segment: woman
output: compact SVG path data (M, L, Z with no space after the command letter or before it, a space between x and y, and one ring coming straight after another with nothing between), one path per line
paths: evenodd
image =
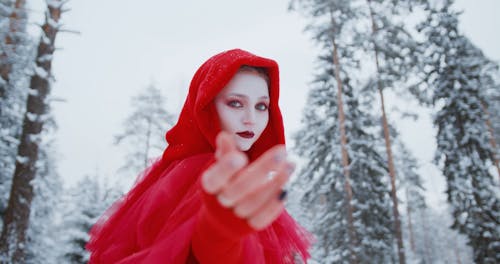
M193 76L189 92L177 124L166 135L168 146L161 159L153 165L131 191L111 208L91 230L91 238L87 247L91 254L90 263L293 263L301 259L304 263L308 257L309 235L288 214L284 209L282 200L286 194L282 189L293 169L293 164L287 161L284 146L284 133L282 119L278 104L279 90L279 71L275 61L257 56L243 50L235 49L215 55L203 64Z

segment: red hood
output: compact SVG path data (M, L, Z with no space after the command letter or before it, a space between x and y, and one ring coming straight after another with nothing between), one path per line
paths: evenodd
M269 94L270 94L269 119L268 125L258 140L247 153L252 160L274 145L285 143L282 118L278 103L279 95L279 71L277 63L273 60L261 57L240 49L234 49L217 54L206 61L196 72L191 82L188 94L177 124L165 135L169 145L163 155L164 162L183 158L199 153L214 152L216 135L220 132L220 124L213 101L216 96L225 86L242 65L261 67L267 69L270 81Z

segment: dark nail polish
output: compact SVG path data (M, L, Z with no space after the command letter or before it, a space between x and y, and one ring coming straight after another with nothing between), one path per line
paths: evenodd
M286 198L287 194L287 190L282 190L279 195L278 198L278 200L282 201Z

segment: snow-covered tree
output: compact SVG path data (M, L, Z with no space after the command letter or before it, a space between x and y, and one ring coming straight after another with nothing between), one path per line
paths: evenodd
M122 169L132 172L134 176L150 165L151 159L157 157L165 148L166 142L164 139L165 132L175 123L174 116L166 110L166 98L162 95L161 91L152 85L150 85L139 94L132 98L131 105L132 112L127 118L124 123L124 130L114 138L116 144L126 143L129 150L126 160Z
M340 160L340 145L338 141L338 123L336 119L336 105L334 89L330 75L326 73L323 83L318 79L309 92L306 104L310 109L304 109L303 114L304 127L295 134L296 152L301 156L307 158L294 185L295 192L303 195L300 211L304 213L306 227L314 233L317 239L312 255L314 260L321 261L338 262L344 258L348 264L351 255L349 246L348 225L344 181Z
M472 249L467 244L467 238L456 231L450 228L452 220L447 210L438 210L428 207L418 211L415 218L420 224L414 226L415 240L415 252L413 256L413 263L420 263L424 264L437 263L473 263L473 258Z
M296 150L300 156L306 159L295 186L303 195L302 203L304 210L309 212L310 227L318 239L313 252L313 259L322 263L364 263L368 262L387 263L393 259L393 238L389 191L387 187L387 167L384 159L377 150L380 143L373 135L376 127L373 120L379 120L370 115L372 97L360 96L359 82L356 75L359 71L359 61L352 43L351 33L359 14L354 1L293 1L292 5L310 19L308 29L323 51L318 58L318 69L304 109L303 126L295 136Z
M491 63L491 66L486 68L483 72L480 81L480 85L486 90L485 95L485 99L488 101L482 101L482 106L485 113L486 124L488 129L490 142L493 152L493 161L496 167L498 179L500 185L500 73L498 64Z
M290 2L290 8L297 10L309 19L308 30L312 33L315 40L322 48L326 52L320 57L328 63L326 69L331 71L322 72L323 76L319 76L318 80L325 80L326 75L334 78L336 85L330 86L330 90L336 88L337 92L329 91L330 94L336 95L330 99L336 98L336 114L338 118L333 120L338 122L338 134L340 163L342 167L345 196L343 206L345 206L345 213L347 225L347 246L348 252L338 254L345 257L352 262L358 262L357 249L358 241L355 230L354 221L354 215L350 169L346 130L346 115L344 110L343 91L343 77L341 73L346 67L346 63L358 63L355 60L339 62L341 57L352 57L351 50L345 49L346 29L352 21L356 18L357 14L349 1L328 1L322 0L318 1L299 0Z
M0 200L0 227L1 229L4 214L7 207L8 199L10 191L12 176L14 172L16 158L23 116L26 106L26 99L28 90L29 78L26 70L34 58L33 49L34 40L26 33L27 16L26 12L25 1L21 0L0 1L0 158Z
M405 263L405 257L400 225L396 184L397 175L394 163L398 157L392 157L391 137L396 139L396 135L391 135L390 126L386 112L383 92L387 89L394 89L398 94L404 92L405 83L411 75L411 71L417 66L418 61L414 54L417 47L417 43L406 27L405 22L412 9L419 6L425 6L426 0L414 1L361 0L350 1L314 0L304 1L296 0L291 2L291 7L301 11L309 20L307 30L313 34L316 41L322 49L331 51L320 58L328 62L334 73L341 72L342 78L337 77L334 85L338 87L349 86L343 83L350 78L353 87L363 87L362 92L355 89L351 91L360 105L365 106L360 111L362 116L366 116L361 126L368 135L377 127L369 125L366 120L380 120L385 134L380 138L385 138L385 148L380 149L381 143L374 143L373 149L375 153L384 153L384 167L388 168L391 176L392 196L392 211L393 235L397 238L398 256L392 260L399 260L399 263ZM345 113L346 119L345 127L349 142L352 131L349 125L356 119L364 119L351 114L351 107L346 107ZM377 113L372 107L371 101L375 101L379 96L382 108L381 117L374 116L368 117L367 113ZM316 116L304 112L306 126L313 125L315 121L309 121L315 118L326 118L324 113ZM342 135L342 117L337 127L330 127ZM349 162L353 157L352 148L349 144ZM332 114L343 112L342 108L338 107ZM335 162L342 164L346 158L342 157ZM307 137L301 134L296 138L301 139ZM372 160L375 164L378 160L372 156ZM378 141L378 135L371 140ZM343 106L343 102L337 103L339 106ZM400 168L405 171L412 168ZM312 157L310 153L304 156ZM421 189L418 195L423 195ZM345 95L345 102L349 96ZM318 94L314 96L324 96Z
M62 248L59 253L59 263L87 263L90 256L85 247L89 239L89 232L91 228L105 211L121 194L116 186L110 188L105 184L101 184L97 175L93 177L86 176L66 192L65 198L63 202L61 232L60 244Z
M497 156L500 160L500 71L499 71L496 78L493 81L490 91L489 98L490 98L488 106L488 110L493 130L494 137L497 147Z
M396 22L395 18L400 17L402 13L408 14L408 8L418 1L366 0L371 28L369 35L358 32L356 37L358 42L362 45L366 42L370 44L368 49L372 51L372 55L375 67L375 73L372 78L366 85L367 90L379 93L382 114L381 118L386 150L387 161L391 183L391 194L393 210L394 224L394 231L397 243L399 263L404 264L406 259L403 242L397 192L396 181L397 174L394 162L389 125L384 94L384 89L393 88L408 78L408 74L411 67L417 60L412 56L413 52L416 48L416 41L414 41L412 35L408 33L403 22Z
M55 49L54 43L56 35L60 28L58 24L62 10L63 1L52 0L47 2L47 11L45 21L42 27L42 33L38 47L35 64L33 67L34 73L31 77L27 99L25 103L26 109L24 114L17 153L15 157L15 168L11 185L8 205L5 211L2 232L0 239L0 259L14 263L24 263L26 255L26 235L29 223L31 203L34 195L32 181L36 175L42 129L49 117L49 111L48 106L50 90L52 55Z
M475 263L500 263L500 199L498 195L498 185L494 182L492 173L493 155L486 123L486 116L481 103L488 101L481 80L482 72L490 63L479 49L471 43L469 39L458 31L458 21L459 13L452 9L453 0L446 0L443 4L430 10L427 21L418 27L427 37L424 46L425 70L425 83L432 92L432 102L439 109L434 118L434 123L438 129L436 158L446 179L446 192L453 218L453 228L466 235L473 250Z
M342 169L339 165L341 159L337 115L336 93L331 61L322 59L323 72L318 75L308 97L303 119L304 127L295 135L296 149L299 155L307 159L296 184L304 194L302 201L304 210L310 209L309 221L318 240L313 255L314 259L323 263L351 263L350 248L346 242L349 238L348 229L348 221L345 204L347 200ZM377 140L369 133L378 125L374 123L375 118L364 111L347 77L343 80L346 111L346 126L350 164L349 165L352 188L353 220L356 239L355 243L356 261L363 263L374 261L378 263L389 263L393 257L393 238L389 191L387 187L387 169L384 158L377 152Z
M16 75L19 69L17 66L20 62L25 62L26 60L25 55L26 41L30 39L26 33L27 17L26 0L5 0L0 3L0 87L0 97L4 97L8 92L9 88L9 83L17 81L15 77L13 79L11 75Z
M42 142L39 157L37 175L33 181L34 191L34 198L31 206L30 221L27 237L27 250L26 263L33 264L57 263L58 254L61 246L59 239L61 232L58 223L59 211L63 193L63 188L61 179L56 171L56 159L51 142Z
M396 141L394 152L396 157L395 161L395 165L398 171L398 192L400 193L399 197L402 197L406 208L406 215L403 214L402 223L406 225L406 229L402 224L402 229L407 231L402 233L405 234L406 248L406 255L409 260L414 259L424 260L424 256L420 255L416 247L417 243L415 233L416 226L422 224L421 220L418 216L426 207L425 194L425 190L423 186L423 181L418 171L418 162L402 141Z

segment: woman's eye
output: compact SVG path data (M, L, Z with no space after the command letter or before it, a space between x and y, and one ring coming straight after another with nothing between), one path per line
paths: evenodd
M242 103L236 100L232 100L228 102L227 105L234 108L238 108L242 107Z
M260 111L266 111L268 109L268 105L264 103L261 103L257 104L255 108Z

